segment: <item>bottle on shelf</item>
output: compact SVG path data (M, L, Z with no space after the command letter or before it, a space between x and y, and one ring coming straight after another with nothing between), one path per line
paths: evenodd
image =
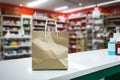
M5 36L6 37L10 37L11 35L10 31L8 29L7 32Z

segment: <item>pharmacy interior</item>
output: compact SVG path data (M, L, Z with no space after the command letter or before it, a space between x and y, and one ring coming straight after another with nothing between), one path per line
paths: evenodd
M3 64L4 66L4 61L6 61L5 63L7 66L6 62L14 60L15 61L25 59L32 58L33 53L32 48L33 50L33 43L32 45L33 39L34 37L39 36L37 32L46 31L50 32L54 32L56 31L60 33L64 33L64 32L68 33L68 47L67 45L68 53L68 58L70 54L70 57L77 55L76 53L80 53L78 54L82 59L86 55L86 59L89 54L94 56L93 58L98 55L99 54L92 54L97 52L98 49L98 53L104 53L104 51L108 54L105 60L105 62L109 55L110 56L114 56L115 58L116 59L112 61L120 60L118 57L119 57L120 53L120 1L118 0L65 0L35 0L37 1L29 0L0 0L0 61L0 65ZM50 78L54 76L52 76L48 79L55 80L66 80L68 79L79 80L80 78L76 78L78 74L70 76L65 71L65 77L60 77L57 75L58 78ZM117 74L117 78L116 76L112 76L112 80L120 80L120 76L119 79L118 79L118 75L120 75L120 71L118 70L119 72L108 74L110 75ZM111 77L103 78L107 76L108 75L100 77L99 76L99 79L104 78L103 80L110 80ZM97 80L98 78L93 78L95 79L90 78L89 80ZM112 62L111 66L105 68L110 68L114 66ZM120 63L116 63L115 67L116 66L120 65ZM84 79L81 78L81 80L87 80L84 76ZM61 34L57 34L58 38ZM53 45L50 47L54 47L57 45ZM4 80L8 78L0 78ZM46 37L47 36L46 32L44 33ZM43 45L38 42L36 42L40 45ZM35 35L32 33L36 31ZM12 78L10 78L14 80L16 79ZM72 73L67 72L70 74ZM85 75L88 74L87 72ZM46 79L48 78L43 77ZM113 69L112 72L114 72ZM32 77L32 78L30 80L34 78ZM36 79L37 80L41 78ZM25 60L28 61L30 60ZM96 64L97 66L97 61ZM2 70L1 68L0 71ZM35 75L34 77L35 80Z

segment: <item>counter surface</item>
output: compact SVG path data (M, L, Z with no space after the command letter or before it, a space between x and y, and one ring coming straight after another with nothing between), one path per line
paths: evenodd
M68 80L73 78L78 77L94 72L111 67L118 65L120 65L120 56L109 56L107 52L107 49L102 49L104 50L97 50L93 51L81 52L77 53L69 54L68 60L69 64L69 66L68 70L46 70L32 71L32 67L31 67L32 65L31 58L27 58L19 59L12 60L0 61L0 80Z

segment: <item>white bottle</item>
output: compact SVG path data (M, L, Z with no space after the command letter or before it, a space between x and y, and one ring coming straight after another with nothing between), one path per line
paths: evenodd
M7 30L7 32L5 36L6 37L8 38L11 37L11 34L9 30Z

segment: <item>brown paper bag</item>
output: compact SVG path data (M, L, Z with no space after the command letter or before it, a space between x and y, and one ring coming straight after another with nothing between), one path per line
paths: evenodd
M32 44L32 68L33 70L37 69L35 70L42 69L67 69L68 67L68 33L66 32L51 32L37 31L33 31Z

